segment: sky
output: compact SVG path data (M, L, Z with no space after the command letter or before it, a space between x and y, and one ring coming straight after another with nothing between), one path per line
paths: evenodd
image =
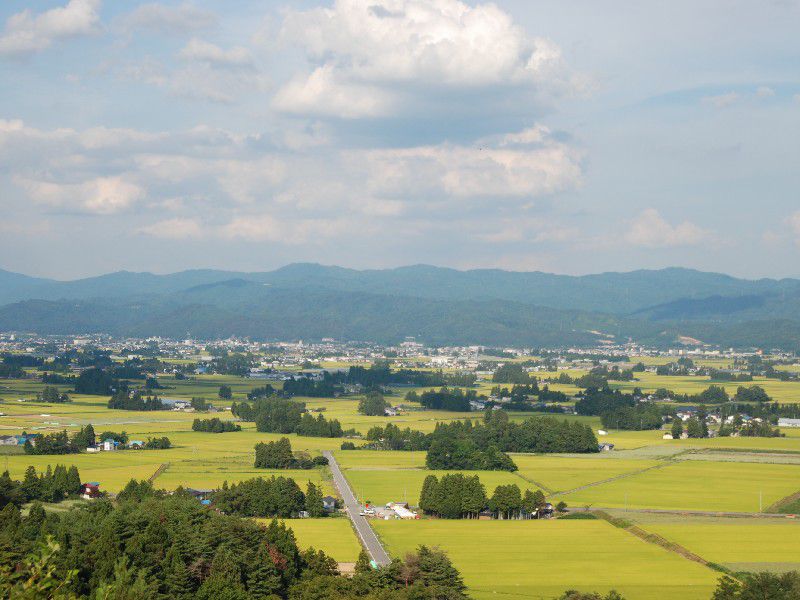
M800 277L800 0L641 0L499 0L494 3L452 0L202 1L3 0L0 9L0 269L65 280L120 270L166 273L195 267L261 272L299 261L359 268L385 268L421 263L465 269L486 268L576 274L680 266L750 277Z

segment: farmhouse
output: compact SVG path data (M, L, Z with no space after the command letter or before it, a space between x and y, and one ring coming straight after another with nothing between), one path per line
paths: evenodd
M101 483L95 482L89 482L82 484L80 497L88 500L95 499L103 495L99 488Z
M17 440L15 436L11 435L2 435L0 438L0 446L17 446Z
M787 427L791 428L796 427L800 427L800 419L788 418L778 418L778 427Z
M610 451L614 449L615 445L612 443L605 442L603 443L598 444L598 447L599 451L604 452Z
M322 500L324 510L329 511L334 511L336 507L336 499L331 496L325 496Z

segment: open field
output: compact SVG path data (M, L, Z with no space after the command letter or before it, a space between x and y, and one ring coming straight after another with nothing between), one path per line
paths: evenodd
M391 501L403 501L416 505L419 500L419 494L425 477L432 474L439 477L455 471L433 471L421 469L366 470L356 469L344 470L344 474L348 480L357 498L370 501L375 504L384 504ZM515 474L499 471L462 471L466 475L478 475L486 489L487 495L491 495L498 485L517 484L524 490L526 486L534 490L536 486L523 480Z
M285 525L293 530L300 550L311 548L321 550L341 563L355 563L361 550L360 543L348 519L336 517L330 518L308 519L292 519L284 521ZM268 524L271 519L255 519L261 523Z
M650 460L637 460L606 458L602 455L592 455L580 458L537 455L525 455L515 454L511 456L519 468L517 475L528 481L539 483L547 487L550 492L565 491L573 489L586 484L616 477L624 474L637 472L658 465L660 461Z
M721 565L733 571L777 571L800 570L800 522L786 519L684 519L679 522L664 522L642 523L643 528L679 544L707 560Z
M708 600L716 584L718 573L639 539L602 521L462 521L427 520L418 522L384 521L375 522L375 529L394 556L400 556L422 544L435 545L447 551L454 563L461 571L473 597L480 600L494 598L531 598L552 599L567 589L605 592L614 588L630 600L670 599L681 600Z
M573 506L617 507L696 510L705 511L757 512L773 503L797 491L800 486L800 466L795 465L692 461L680 461L661 468L584 489L558 497Z

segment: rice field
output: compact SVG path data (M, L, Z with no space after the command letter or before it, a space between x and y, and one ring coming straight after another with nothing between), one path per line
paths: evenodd
M375 522L375 529L392 554L399 557L423 544L440 547L445 550L462 573L471 597L481 600L500 598L519 599L551 599L570 589L605 593L614 588L630 600L708 600L716 584L718 573L635 537L602 521L467 521L425 520L414 522L392 521Z

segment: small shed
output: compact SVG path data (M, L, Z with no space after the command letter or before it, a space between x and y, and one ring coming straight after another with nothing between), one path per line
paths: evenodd
M323 509L327 511L332 511L336 509L336 499L331 496L325 496L322 500L323 505Z

